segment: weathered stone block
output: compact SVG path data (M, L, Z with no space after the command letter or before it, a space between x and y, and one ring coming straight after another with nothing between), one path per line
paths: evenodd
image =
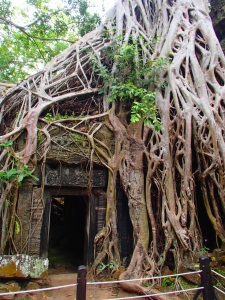
M46 166L45 185L56 186L76 186L85 187L88 185L89 181L89 172L88 172L84 169L79 166L73 167L75 166L62 166L58 165L53 169L50 168L52 167ZM92 186L95 187L106 187L107 185L107 170L105 169L99 169L97 170L93 170Z
M0 277L3 278L12 278L10 277L17 278L43 278L47 277L48 271L48 265L49 263L47 258L43 259L43 258L26 255L4 255L0 257Z

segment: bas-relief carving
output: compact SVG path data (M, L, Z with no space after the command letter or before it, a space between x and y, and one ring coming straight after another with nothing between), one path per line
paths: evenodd
M88 186L89 180L89 172L85 169L84 169L79 166L64 166L58 165L53 169L51 169L51 167L47 165L46 167L45 180L45 185L56 186L77 186L84 187ZM107 170L105 169L99 169L97 170L93 170L92 181L92 186L95 187L106 187L107 185Z

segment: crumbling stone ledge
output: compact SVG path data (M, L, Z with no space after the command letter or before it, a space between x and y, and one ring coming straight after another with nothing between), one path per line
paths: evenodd
M39 258L41 257L20 254L18 255L4 255L0 257L0 278L46 278L48 274L48 268L49 262L47 258Z

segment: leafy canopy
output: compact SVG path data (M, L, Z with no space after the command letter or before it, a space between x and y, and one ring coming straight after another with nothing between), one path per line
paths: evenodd
M100 22L100 17L95 13L93 14L89 12L89 7L88 0L60 0L56 2L49 0L25 0L24 4L19 6L13 5L12 0L0 0L0 64L1 66L0 81L4 81L15 82L20 81L29 75L41 69L44 64L82 36L96 27Z
M103 79L103 86L100 90L100 93L109 93L108 99L110 102L115 101L120 101L126 103L131 103L130 120L131 124L142 120L146 124L153 124L156 131L161 130L161 122L158 113L157 107L155 103L156 93L152 91L156 85L160 85L158 74L162 70L171 62L165 58L158 58L154 60L150 59L146 60L142 57L142 53L140 45L140 41L131 38L129 43L124 46L120 47L120 37L118 37L111 48L106 50L105 54L112 58L117 67L116 70L113 74L109 72L109 67L103 63L99 65L95 57L93 57L93 63L95 69Z
M32 171L30 171L28 165L21 165L19 159L13 158L15 159L11 159L11 164L12 168L8 170L1 170L0 173L0 181L3 181L1 182L6 183L12 180L14 180L20 185L24 179L24 178L29 177L33 178L35 180L39 180L36 176L32 175ZM12 141L8 141L0 144L0 150L4 149L5 151L10 152L10 148L13 144L13 142Z

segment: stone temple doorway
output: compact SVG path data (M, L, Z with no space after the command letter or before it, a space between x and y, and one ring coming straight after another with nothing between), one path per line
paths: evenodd
M48 256L51 266L56 268L56 264L64 264L68 268L73 269L80 265L85 263L86 257L86 250L87 238L85 230L87 221L87 217L88 197L80 195L79 196L71 195L63 195L59 197L53 195L51 203L50 224L49 237L48 252Z
M94 250L94 238L97 232L96 219L96 208L98 199L94 193L89 194L87 189L76 187L62 187L58 188L54 187L46 187L44 193L45 206L41 231L40 253L42 257L48 257L51 268L58 268L62 265L72 271L76 271L76 269L80 264L88 265L93 262Z

